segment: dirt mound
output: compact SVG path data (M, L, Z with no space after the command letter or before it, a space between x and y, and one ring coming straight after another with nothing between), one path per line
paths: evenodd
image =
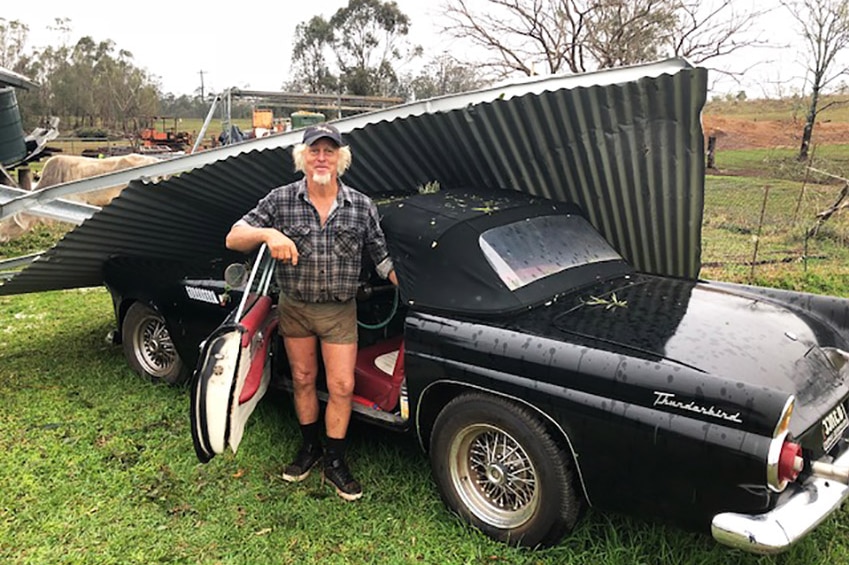
M798 148L804 126L803 121L785 120L756 120L705 114L702 117L703 130L706 137L716 136L717 149L773 148L780 147ZM813 145L822 144L849 143L849 122L819 122L815 125L812 141Z

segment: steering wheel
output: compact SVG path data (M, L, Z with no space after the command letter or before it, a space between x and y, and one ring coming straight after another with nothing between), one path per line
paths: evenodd
M391 288L393 292L393 299L392 306L389 313L386 318L374 324L370 324L357 319L357 325L365 329L374 330L385 328L394 317L397 312L399 301L399 289L392 284ZM388 287L380 287L377 289L368 285L363 285L358 293L358 298L366 299L370 297L376 292L384 292Z

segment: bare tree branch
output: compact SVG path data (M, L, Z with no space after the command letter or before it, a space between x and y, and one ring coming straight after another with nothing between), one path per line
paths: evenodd
M766 10L746 11L732 5L732 0L479 0L446 0L443 6L448 23L444 29L453 36L467 41L481 52L479 64L495 69L503 76L518 72L527 75L543 71L553 73L567 71L576 72L636 64L674 55L699 63L734 52L744 47L767 45L767 41L747 35L755 18L765 14Z
M444 7L446 18L449 22L445 30L455 37L465 39L489 55L481 62L486 66L499 70L499 74L505 75L517 72L527 75L536 74L542 70L549 73L557 73L564 69L576 72L587 70L583 61L582 45L575 39L583 36L586 13L589 9L580 5L587 3L573 0L486 0L486 9L474 10L466 0L449 0Z
M694 63L699 64L713 58L731 54L745 47L764 47L772 45L770 39L749 36L755 21L771 11L766 9L750 11L741 11L729 0L721 0L717 2L706 2L698 0L687 0L679 3L676 12L677 21L670 37L674 55L686 58Z

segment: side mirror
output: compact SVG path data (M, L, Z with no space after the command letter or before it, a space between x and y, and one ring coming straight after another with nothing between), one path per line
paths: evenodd
M243 263L234 263L227 266L224 273L224 280L227 285L232 288L239 288L244 286L247 280L248 272Z

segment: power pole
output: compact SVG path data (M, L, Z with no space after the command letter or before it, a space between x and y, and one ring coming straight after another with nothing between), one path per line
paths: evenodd
M204 82L204 75L205 71L204 70L200 70L199 72L201 84L200 91L202 100L205 99Z

